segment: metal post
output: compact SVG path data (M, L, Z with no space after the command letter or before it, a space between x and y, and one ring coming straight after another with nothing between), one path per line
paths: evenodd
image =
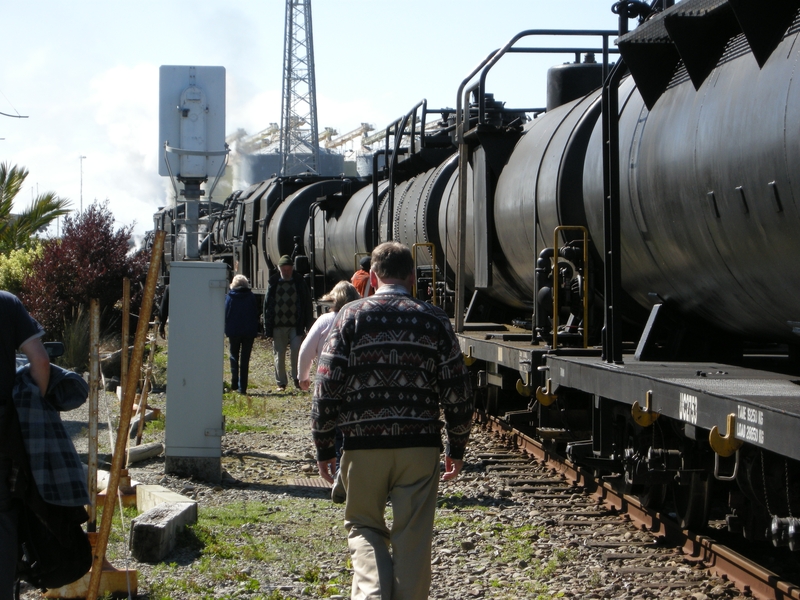
M469 164L469 151L467 143L462 141L459 146L459 189L457 213L458 224L456 233L457 247L455 282L456 291L454 302L454 327L456 334L464 331L465 271L466 244L467 190L467 176ZM459 123L459 128L465 125Z
M621 299L621 274L620 211L619 204L620 184L619 161L619 110L618 89L624 70L621 58L617 63L604 83L602 105L604 151L603 155L604 175L604 266L605 322L603 344L603 357L606 362L622 363L622 345L620 320L615 316L619 311L618 303Z
M372 184L373 190L372 203L373 207L372 216L372 247L370 250L374 249L380 242L379 229L379 182L377 174L378 168L378 157L384 155L384 163L386 166L386 158L387 154L385 149L378 149L373 155L372 160L373 164L372 175Z

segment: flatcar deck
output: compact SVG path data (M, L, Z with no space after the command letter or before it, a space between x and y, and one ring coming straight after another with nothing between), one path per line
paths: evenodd
M596 357L564 356L549 355L545 358L552 390L557 394L559 387L572 388L632 405L636 400L643 408L650 396L650 410L684 422L688 434L693 427L709 430L715 426L725 436L728 415L733 415L735 423L734 434L736 439L800 460L800 445L796 442L800 427L800 378L771 372L715 363L679 362L642 362L631 360L622 364L607 364Z
M549 348L531 344L531 332L509 326L487 323L475 323L467 325L465 331L457 335L463 354L469 359L475 359L497 364L526 373L536 369L542 363L542 357Z
M469 359L477 359L518 371L523 378L529 373L534 372L543 364L543 357L551 351L550 346L531 342L531 331L507 325L491 323L470 323L465 326L465 331L456 334L463 353ZM563 355L576 354L586 356L600 357L600 349L576 349L559 349Z

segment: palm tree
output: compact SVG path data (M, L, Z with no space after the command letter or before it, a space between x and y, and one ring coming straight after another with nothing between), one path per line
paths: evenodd
M23 167L13 166L3 162L0 166L0 254L6 254L12 250L24 247L39 229L46 226L59 216L69 214L69 200L58 196L51 192L40 195L33 199L32 204L19 215L11 215L13 202L28 175L28 170Z

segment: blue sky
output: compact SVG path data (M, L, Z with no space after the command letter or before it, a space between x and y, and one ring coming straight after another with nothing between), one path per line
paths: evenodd
M31 172L18 200L27 205L33 194L53 191L72 200L77 209L81 192L81 155L83 159L83 204L106 199L119 224L135 224L136 234L152 228L152 212L167 201L166 181L158 175L158 69L160 65L209 65L226 67L227 105L226 132L242 128L252 134L280 120L281 77L285 0L141 0L134 2L83 0L30 0L8 3L3 7L4 33L0 38L3 67L0 73L0 113L28 115L27 120L0 116L0 160L24 166ZM455 106L457 85L482 58L523 29L617 29L609 0L312 0L319 126L346 132L366 121L380 128L403 114L424 97L434 107ZM536 61L515 57L490 77L488 89L511 106L543 106L546 66L572 60L567 54Z

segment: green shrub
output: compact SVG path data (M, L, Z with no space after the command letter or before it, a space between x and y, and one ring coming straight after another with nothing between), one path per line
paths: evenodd
M43 250L41 243L33 242L30 247L11 251L6 255L0 254L0 289L8 291L16 295L20 294L26 277L30 274L34 261L42 256Z
M88 363L90 344L90 316L88 311L83 309L83 306L78 306L72 313L69 319L65 322L62 339L64 346L64 354L56 361L60 366L80 372L84 371Z

